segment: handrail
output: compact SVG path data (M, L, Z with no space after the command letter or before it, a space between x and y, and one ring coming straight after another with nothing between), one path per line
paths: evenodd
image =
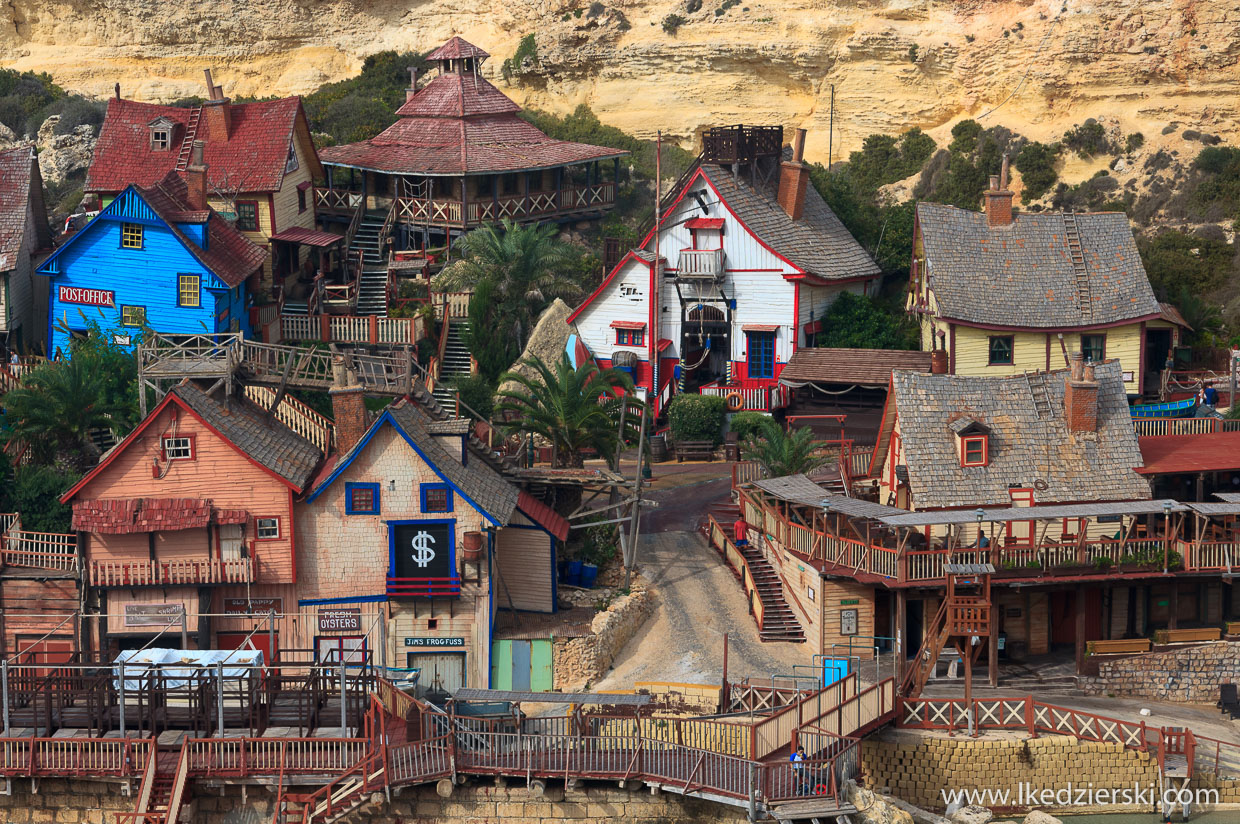
M167 815L163 824L176 824L183 800L188 776L189 750L188 740L182 743L180 756L174 777L174 781L168 804Z
M158 743L156 738L150 740L147 762L143 771L143 776L134 810L135 815L141 815L147 813L156 777L158 756Z

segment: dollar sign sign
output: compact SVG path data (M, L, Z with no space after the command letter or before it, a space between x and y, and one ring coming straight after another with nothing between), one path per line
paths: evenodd
M420 568L424 568L434 559L436 554L432 547L435 542L434 538L429 533L421 531L412 539L411 544L413 548L413 559Z

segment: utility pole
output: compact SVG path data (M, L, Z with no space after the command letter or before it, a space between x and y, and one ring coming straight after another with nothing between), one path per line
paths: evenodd
M833 163L833 131L834 111L835 85L831 83L830 88L829 128L829 146L828 171Z
M631 512L631 522L628 538L628 557L625 564L625 580L624 587L627 591L630 587L632 570L636 563L638 543L639 520L642 506L642 493L643 481L642 470L644 458L644 447L647 424L647 415L650 407L647 405L643 408L641 417L636 469L636 485L634 499Z

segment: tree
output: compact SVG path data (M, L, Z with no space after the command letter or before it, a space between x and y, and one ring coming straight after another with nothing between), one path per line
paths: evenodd
M506 217L501 224L487 224L466 234L457 242L463 258L443 271L435 280L435 288L446 291L477 288L485 279L491 281L504 324L491 330L494 334L511 335L522 347L538 313L556 296L571 302L581 295L581 287L563 273L575 263L576 252L570 245L558 239L556 226L548 224L521 225Z
M503 308L497 299L495 282L490 279L485 279L477 284L468 304L469 326L462 331L462 338L477 364L477 375L493 390L500 374L508 370L521 354L519 343L513 336L494 332L504 324Z
M24 466L15 472L11 491L8 496L9 510L20 514L23 529L38 532L72 533L72 506L60 503L59 497L76 483L80 476L75 473L62 473L49 466Z
M827 457L814 454L821 448L821 442L815 439L813 431L805 426L787 433L774 419L767 419L760 428L760 433L750 437L743 445L743 457L747 460L756 461L765 469L769 477L779 477L810 472L828 461Z
M4 395L5 412L10 425L11 436L27 443L37 461L46 464L62 456L80 469L93 465L102 454L91 438L91 430L114 427L125 412L108 399L108 376L101 359L83 354L66 361L45 363L29 374L18 388Z
M500 390L495 410L503 419L501 425L507 435L534 434L546 439L552 445L554 465L560 467L578 467L582 465L581 449L593 448L612 465L618 443L621 409L626 405L626 438L637 435L642 404L631 395L632 383L627 375L615 369L601 369L591 361L585 361L574 369L565 354L553 368L537 357L526 358L521 362L533 371L534 376L510 371L500 377L501 385L512 380L520 386Z
M917 348L915 336L906 317L887 311L874 300L866 296L844 291L828 308L821 321L822 331L815 336L815 346L837 348L907 349Z

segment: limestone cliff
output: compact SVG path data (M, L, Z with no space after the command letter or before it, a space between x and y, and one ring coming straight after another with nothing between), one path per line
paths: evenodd
M660 129L687 142L703 126L736 121L810 127L809 155L826 159L831 85L836 86L835 157L872 132L895 133L916 124L941 139L954 121L1002 107L981 122L1014 124L1029 138L1052 138L1088 117L1114 117L1123 130L1155 135L1171 122L1237 138L1237 59L1240 54L1240 4L1223 0L865 0L604 0L251 0L193 3L182 0L6 0L0 21L0 65L46 71L70 89L106 96L119 81L126 96L156 101L201 91L201 69L209 65L230 93L259 95L307 92L328 81L355 74L364 55L383 49L427 49L459 33L495 55L487 68L494 76L524 34L537 33L537 56L521 83L499 84L516 99L554 112L587 103L607 122L646 137ZM673 13L686 19L673 36L664 31L663 20Z

